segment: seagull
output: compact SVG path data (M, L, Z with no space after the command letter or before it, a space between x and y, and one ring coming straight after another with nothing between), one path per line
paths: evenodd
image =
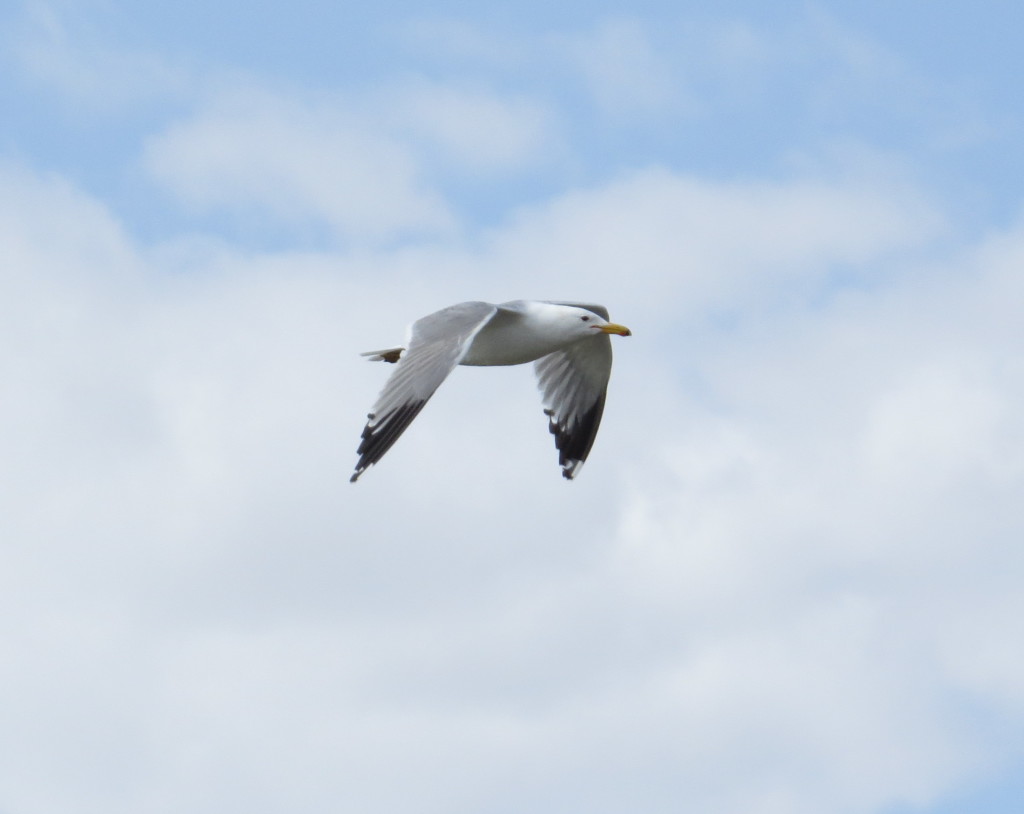
M360 456L350 481L355 483L367 468L377 463L416 417L435 391L456 366L504 366L535 362L535 371L564 477L573 480L590 452L602 417L612 362L610 335L631 336L629 328L609 321L608 309L598 304L518 300L500 304L473 301L455 304L413 322L406 346L364 353L371 360L397 364L368 416L356 454Z

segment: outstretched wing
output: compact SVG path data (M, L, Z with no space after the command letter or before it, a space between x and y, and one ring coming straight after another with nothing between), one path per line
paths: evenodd
M599 334L541 358L535 364L535 371L543 397L544 412L549 418L549 428L555 439L563 476L568 479L574 478L593 446L603 413L612 362L611 338L605 334ZM599 306L578 305L607 319L606 312Z
M474 336L495 314L497 306L482 302L468 302L452 306L422 318L413 324L408 346L370 412L357 453L360 457L350 481L355 482L365 469L379 461L419 413L438 387L464 356Z

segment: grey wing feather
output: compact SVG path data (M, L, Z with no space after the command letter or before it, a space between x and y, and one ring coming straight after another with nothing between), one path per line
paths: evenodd
M468 302L452 306L422 318L413 324L409 344L370 412L357 453L360 457L350 481L355 482L365 469L379 461L419 413L436 390L464 356L474 336L494 315L496 306L483 302Z
M549 430L554 435L564 478L572 479L585 461L593 445L602 418L612 363L611 339L605 334L572 345L565 349L543 357L535 363L535 371L542 394L545 414L549 417ZM581 306L606 318L597 307Z

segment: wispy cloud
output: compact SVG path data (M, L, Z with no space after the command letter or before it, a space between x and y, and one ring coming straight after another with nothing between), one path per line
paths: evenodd
M125 49L108 41L89 26L69 24L65 16L43 0L34 0L25 6L25 15L6 35L7 43L21 71L34 83L54 95L66 106L84 111L109 111L140 103L152 103L190 94L194 78L185 67L151 51Z
M304 102L257 90L243 90L216 97L192 117L149 139L143 161L153 176L186 204L199 212L224 211L245 218L267 218L293 226L322 222L342 238L377 241L403 235L443 232L453 227L453 218L444 200L425 185L414 155L408 147L349 110L341 98Z
M603 111L616 117L627 117L640 112L663 111L686 106L687 101L681 93L680 78L672 64L671 57L655 45L646 26L635 18L606 19L590 32L567 35L557 38L559 48L584 79L592 97Z
M438 151L446 169L467 174L507 174L545 164L563 156L566 150L555 112L534 97L526 95L502 95L483 86L453 82L412 81L386 89L379 95L382 100L374 105L381 119L413 142Z
M644 311L674 312L680 319L724 308L774 307L794 290L819 291L829 286L833 276L853 274L866 284L875 277L871 263L884 256L922 245L938 232L944 220L924 196L895 178L873 183L852 168L848 177L829 181L805 176L775 183L761 180L715 183L655 168L627 174L606 185L566 194L520 212L507 229L493 236L497 249L515 268L532 269L536 288L556 270L561 285L595 287L605 297Z

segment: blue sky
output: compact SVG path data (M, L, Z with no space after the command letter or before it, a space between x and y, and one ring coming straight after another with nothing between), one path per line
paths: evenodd
M354 95L362 100L418 81L529 100L554 116L567 152L555 161L484 179L449 176L450 167L424 167L464 209L497 218L509 207L572 183L603 178L616 169L659 163L717 178L787 174L795 157L852 144L898 155L909 169L953 204L966 196L961 217L976 224L1012 217L1016 205L1013 181L1024 169L1014 147L1020 134L1021 105L1013 92L1016 58L1014 7L983 3L969 15L937 4L772 4L770 10L743 3L717 5L714 13L656 3L630 8L555 9L514 3L473 11L413 4L384 12L309 4L174 5L107 3L12 5L6 16L5 141L8 149L45 168L64 170L105 195L122 195L128 213L151 201L134 161L147 137L205 101L212 85L252 83L291 96ZM611 80L597 92L602 73L645 72L651 88L634 96ZM152 213L158 229L173 212Z
M0 813L156 811L623 812L950 814L1020 810L1024 716L1023 369L1024 252L1020 10L1008 3L718 3L483 4L157 3L9 2L0 9L0 362L0 651ZM363 419L387 373L357 354L400 342L409 321L456 301L526 297L603 302L635 335L618 343L604 426L580 479L563 482L529 369L457 371L382 463L348 485Z

